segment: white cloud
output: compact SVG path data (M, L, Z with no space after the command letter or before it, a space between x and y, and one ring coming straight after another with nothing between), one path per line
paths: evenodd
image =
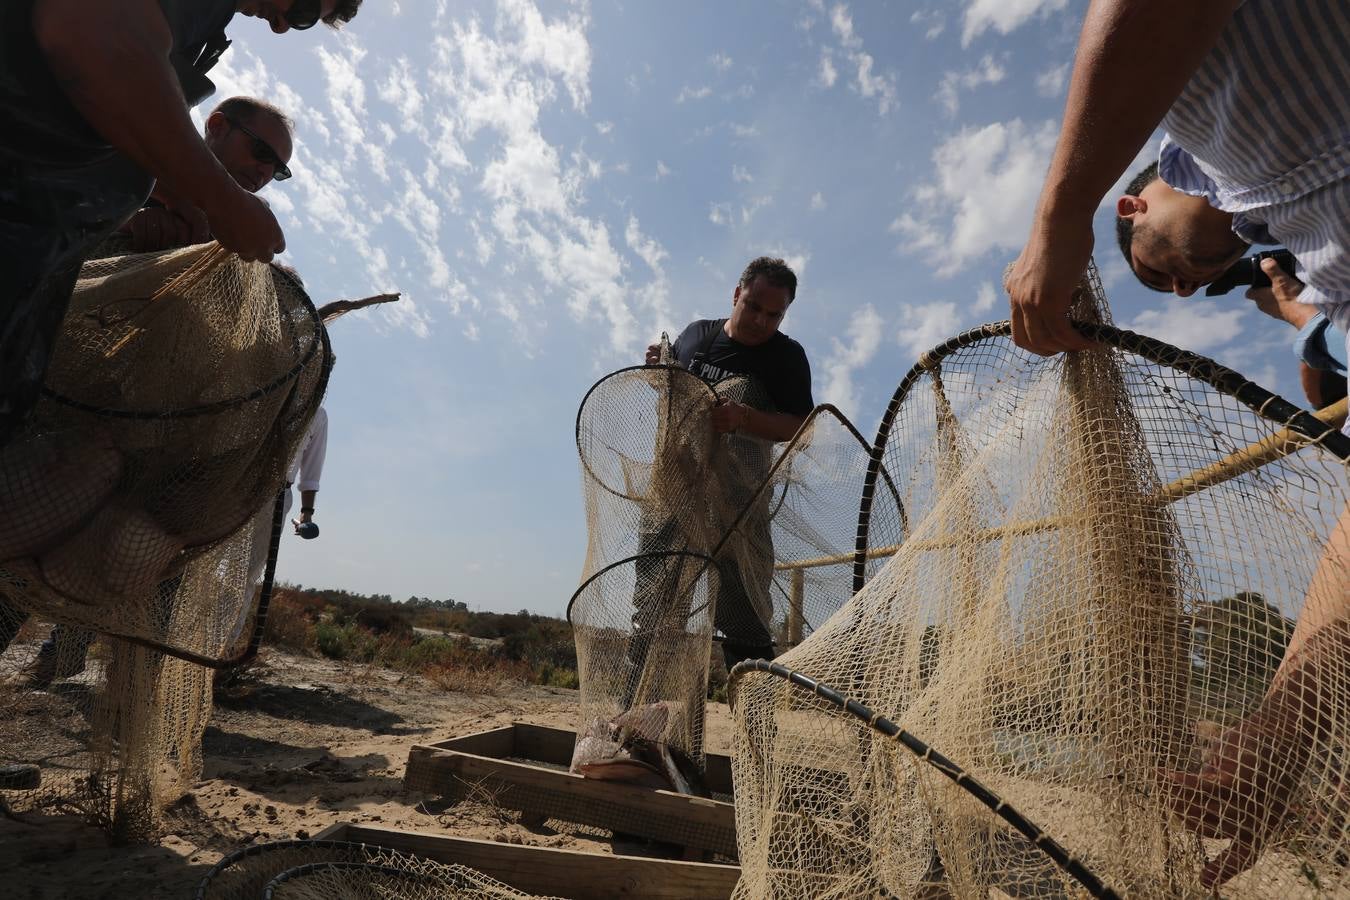
M327 87L327 97L331 112L337 124L338 137L345 146L345 154L348 162L353 162L357 148L365 147L369 150L371 146L366 140L363 122L365 115L365 80L357 70L367 53L354 39L344 42L345 52L333 51L322 45L315 48ZM381 161L380 168L383 180L389 179Z
M1031 127L1015 119L975 129L968 127L939 145L933 154L934 180L915 189L911 206L892 223L891 230L903 236L902 252L924 252L936 265L938 275L949 276L966 263L997 250L1013 252L1022 248L1057 133L1054 121Z
M854 382L854 373L872 360L881 344L884 321L870 303L852 313L843 342L837 337L831 339L831 352L822 366L824 381L822 395L823 401L832 403L851 419L855 416L859 407L859 394Z
M493 308L529 352L548 323L549 306L560 300L575 320L600 319L615 354L630 355L640 336L623 254L614 246L609 225L587 213L586 186L602 176L606 167L579 148L566 149L551 142L544 132L541 116L564 89L574 109L583 112L590 99L589 15L585 3L555 18L546 18L531 0L497 0L498 15L490 31L477 17L445 24L431 40L432 60L425 68L424 107L437 109L442 135L450 138L450 151L434 141L427 148L447 168L467 168L478 175L474 205L485 202L488 208L472 223L474 238L465 255L484 265L493 260L521 286L520 290L491 294ZM430 255L423 246L431 281L469 298L439 255ZM472 164L463 148L474 147Z
M737 183L749 183L753 181L753 178L744 166L737 165L733 165L731 173L733 181Z
M674 100L678 104L682 104L688 101L704 99L711 95L712 91L710 87L706 86L702 86L695 88L685 86L680 91Z
M520 39L512 48L521 64L528 66L534 65L563 79L573 100L574 109L582 109L589 100L590 45L584 32L590 21L584 13L576 12L565 20L547 22L531 0L499 0L499 9L519 30Z
M900 320L901 328L897 335L897 342L907 354L905 364L916 362L920 355L958 332L961 318L956 302L937 301L928 303L916 304L904 303L900 309Z
M793 251L780 246L771 246L764 251L766 255L782 259L800 279L803 277L811 257L810 250L803 250Z
M1143 310L1123 327L1198 353L1212 353L1237 338L1243 331L1243 321L1249 309L1246 305L1236 306L1212 300L1172 297L1163 300L1161 307Z
M406 56L400 56L389 68L385 79L378 84L377 93L381 100L395 107L399 115L397 120L401 128L406 132L425 136L426 130L423 120L423 97L409 60Z
M820 211L826 208L826 201L821 192L815 192L811 197L809 203L809 208L813 211Z
M643 234L638 219L630 215L625 230L625 243L645 264L654 276L649 284L634 289L637 304L653 318L659 327L671 327L671 313L669 306L670 284L664 269L664 263L668 258L668 254L658 241Z
M1068 0L968 0L963 21L962 46L968 46L972 40L992 28L1004 36L1036 16L1045 17L1066 7Z
M733 64L733 59L724 53L718 52L709 57L708 63L719 72L724 73L728 71Z
M1000 82L1006 77L1006 69L991 56L986 54L976 67L963 72L947 71L939 85L935 99L944 109L948 116L954 117L959 110L959 94L961 90L972 91L985 84L995 84Z
M885 115L898 106L898 98L895 73L878 74L874 72L875 62L873 57L863 50L863 40L856 30L846 4L840 3L831 8L829 17L832 31L839 44L840 51L854 71L854 78L849 85L864 98L877 100L879 114ZM828 89L836 83L838 75L831 48L827 47L822 50L817 79L818 83Z
M596 123L596 130L600 135L605 136L611 133L614 127L614 123L609 121L601 121Z
M716 225L720 225L724 226L730 224L731 219L730 208L730 204L720 203L714 203L710 205L709 217L709 221Z
M924 29L924 36L926 40L933 41L945 31L945 14L938 10L920 10L913 13L910 18L910 22Z
M1036 78L1037 92L1042 96L1052 98L1060 96L1064 91L1072 65L1070 61L1057 66L1052 66L1039 73Z
M836 82L838 77L838 73L834 65L830 50L827 47L822 53L819 66L818 79L820 84L827 88L833 87Z
M977 290L977 298L972 310L978 314L984 314L993 310L998 298L998 294L993 283L986 281L980 284Z
M745 204L741 208L741 222L744 226L749 223L760 209L772 204L774 197L769 195L752 198Z
M658 180L665 178L672 174L672 170L662 161L658 160L656 164L656 176Z

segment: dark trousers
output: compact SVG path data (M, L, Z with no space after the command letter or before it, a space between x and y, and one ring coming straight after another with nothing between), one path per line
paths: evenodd
M690 618L700 614L692 601L690 580L702 563L698 558L679 554L658 555L687 548L687 542L680 538L677 521L669 520L659 523L647 523L640 535L635 577L633 635L628 644L628 657L633 666L623 706L630 706L652 641L662 630L684 631ZM728 669L744 659L773 658L777 653L767 625L759 616L744 582L743 567L729 551L714 560L717 588L713 601L713 626L723 634L722 650ZM767 518L749 515L741 527L754 529L755 545L764 548L765 559L745 560L745 567L752 570L758 589L768 594L773 570L772 544Z

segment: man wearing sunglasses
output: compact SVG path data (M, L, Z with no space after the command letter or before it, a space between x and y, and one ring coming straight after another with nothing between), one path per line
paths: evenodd
M292 176L287 164L292 154L293 123L280 109L262 100L242 96L229 98L217 105L206 120L203 136L204 143L237 184L250 193L256 193L272 181L284 181ZM202 211L157 188L146 206L135 213L120 230L129 234L133 251L146 252L174 248L205 241L211 238L209 225Z
M51 349L83 256L143 206L153 185L177 208L201 210L194 227L199 235L206 227L221 244L248 260L268 261L285 247L284 236L272 212L217 158L194 126L187 110L215 90L205 74L228 45L223 31L237 13L266 20L274 33L310 28L321 21L335 28L355 16L362 0L6 0L0 4L0 448L27 417L38 395ZM239 120L230 139L248 139L250 130L283 166L282 150L250 122Z

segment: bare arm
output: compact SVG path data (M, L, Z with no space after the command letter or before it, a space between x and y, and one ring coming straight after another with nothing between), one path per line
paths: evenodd
M713 407L712 414L713 428L719 433L738 432L777 442L785 442L793 437L805 421L806 417L787 413L772 413L761 411L747 405L733 402L726 402Z
M91 126L129 158L199 206L235 185L201 139L191 121L168 58L173 36L154 0L131 0L121 3L104 0L36 0L32 21L38 43L61 87Z
M1018 345L1046 355L1088 346L1065 319L1072 295L1092 251L1092 218L1102 196L1136 155L1215 42L1236 5L1235 0L1196 0L1187 4L1166 0L1094 0L1089 8L1080 37L1062 128L1040 197L1027 244L1005 283L1011 296L1014 339Z
M61 88L88 123L111 144L146 171L164 183L162 188L204 210L220 243L250 259L268 258L284 246L279 227L265 205L236 185L195 131L169 60L173 36L155 0L35 0L32 19L35 38Z

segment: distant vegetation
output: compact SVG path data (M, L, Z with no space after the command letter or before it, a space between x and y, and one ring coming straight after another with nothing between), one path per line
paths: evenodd
M571 626L565 620L521 611L513 614L470 611L464 602L414 597L397 603L388 595L372 595L283 584L274 589L263 644L362 664L377 665L425 676L446 689L471 693L494 692L512 683L530 683L577 688L576 658Z

